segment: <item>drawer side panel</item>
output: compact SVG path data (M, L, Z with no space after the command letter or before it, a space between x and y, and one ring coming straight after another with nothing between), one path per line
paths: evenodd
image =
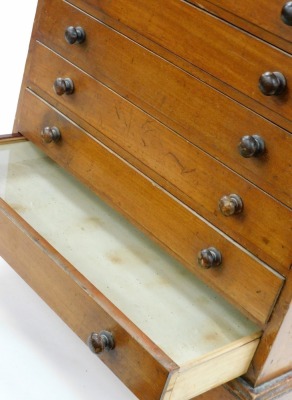
M259 339L256 339L249 342L217 355L217 357L207 359L189 367L189 369L179 372L174 388L162 399L164 400L187 400L192 397L203 393L237 377L245 373L249 366L254 353L259 343ZM195 379L196 375L203 378L199 380ZM233 368L229 368L231 364Z
M16 271L66 323L85 343L90 333L94 331L98 332L103 329L111 331L115 337L116 345L115 349L99 357L129 388L140 399L159 399L162 393L170 371L176 368L175 364L166 356L99 292L92 287L85 279L35 232L8 207L4 201L0 200L0 254Z

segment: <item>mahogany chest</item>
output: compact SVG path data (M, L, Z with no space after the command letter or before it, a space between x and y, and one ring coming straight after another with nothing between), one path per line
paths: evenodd
M289 399L292 379L292 245L292 193L291 164L292 100L291 96L292 68L291 49L292 27L292 2L258 2L155 0L39 0L16 116L13 135L2 135L0 140L1 176L6 185L0 200L0 254L128 387L140 400Z

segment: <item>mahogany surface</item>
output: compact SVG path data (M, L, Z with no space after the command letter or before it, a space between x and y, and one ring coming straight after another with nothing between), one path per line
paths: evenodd
M192 4L197 5L201 4L207 9L215 14L219 15L224 19L241 27L246 30L251 32L260 37L291 53L292 49L291 40L291 30L290 26L284 23L281 17L281 11L286 2L282 0L276 0L268 2L261 0L255 2L251 0L247 0L244 2L235 2L231 0L209 0L201 2L200 3L194 0L187 0Z
M258 257L285 275L289 270L292 251L290 244L291 230L285 223L290 217L290 210L258 188L231 171L213 158L188 142L171 130L103 85L42 46L36 44L30 76L29 85L33 90L66 114L70 111L73 121L88 131L95 137L103 141L101 134L115 144L105 143L122 156L131 157L131 163L144 173L152 178L194 210L252 252L257 252ZM279 168L278 172L273 170L273 180L279 182L278 176L281 176L283 181L288 179L289 171L286 167L286 161L291 151L288 140L283 136L283 149L278 135L275 134L275 154L282 155L279 161L272 157L273 142L266 143L268 154L265 160L243 160L251 166L258 162L261 177L270 177L268 170L276 164ZM224 217L218 210L218 203L223 194L236 193L242 196L244 207L242 214L229 218ZM75 86L75 92L68 96L57 96L52 88L56 73L63 76L70 76ZM226 134L226 152L238 154L236 142L232 147ZM288 198L291 188L286 185ZM54 71L50 68L51 62L55 67ZM270 131L268 126L264 132ZM265 207L257 207L262 203ZM282 162L283 168L279 167ZM212 170L212 175L208 174Z
M221 293L262 324L266 323L283 283L281 277L273 273L263 265L238 248L235 244L229 241L207 225L195 214L165 193L150 181L145 179L138 171L130 167L68 120L28 91L25 96L21 118L22 122L21 131L27 138L37 145L53 159L72 173L123 214L181 261L186 267L199 276L210 285L217 288ZM210 270L202 270L197 263L197 255L200 250L208 247L210 243L222 250L224 260L221 267ZM62 136L61 142L48 144L43 143L40 133L44 126L58 126Z
M55 20L47 17L40 21L38 37L43 43L62 55L104 84L152 115L184 137L234 170L278 198L291 208L292 191L285 184L291 173L286 164L291 151L288 133L243 107L176 67L119 34L105 25L79 12L77 20L76 10L65 3L60 3L58 15L63 17L55 28ZM236 148L242 135L259 133L266 141L267 153L258 159L243 159ZM63 37L63 26L73 22L86 26L87 42L69 49ZM85 107L79 110L85 120L90 118L89 112ZM45 66L51 73L50 63L46 61ZM53 2L47 5L49 16ZM47 70L38 79L39 86ZM89 64L84 54L93 61ZM164 90L155 90L158 85ZM96 34L98 41L92 40ZM69 96L64 101L70 102ZM61 68L55 71L62 72ZM88 85L83 90L87 91Z
M278 0L267 3L262 1L235 2L227 0L178 1L105 0L40 0L37 13L15 121L15 131L34 143L54 160L92 189L200 278L261 326L263 334L247 374L241 379L226 384L196 397L200 400L289 400L292 395L291 375L292 367L292 266L291 166L292 129L291 98L292 66L291 62L292 28L281 20L280 10L284 4ZM76 305L76 314L85 319L87 330L99 312L124 339L126 334L113 321L124 319L90 286L91 299L72 279L73 267L65 263L69 273L55 269L43 259L42 243L35 247L38 235L27 227L29 235L18 229L22 224L17 215L1 203L1 215L6 233L1 229L1 251L19 272L77 332L76 320L65 307L68 301ZM115 366L105 356L105 361L141 399L146 385L150 385L151 399L157 399L166 379L176 368L166 356L151 357L157 350L128 322L131 332L129 354L136 353L140 335L147 352L141 354L140 363L146 363L146 376L134 366L129 367L120 360ZM264 96L258 86L259 77L267 71L283 73L288 82L285 92L278 96ZM264 139L265 150L262 156L243 158L237 148L242 136L258 135ZM243 212L229 217L221 215L218 206L219 199L232 193L243 198ZM197 264L197 252L212 247L219 249L223 256L221 266L203 270ZM60 277L68 289L68 297L56 285L56 290L65 305L59 304L55 296L47 291L45 280L52 283ZM40 134L47 126L50 138L54 126L60 129L61 139L44 143ZM12 239L21 252L21 261L4 245ZM74 86L67 94L60 80L53 86L57 78L72 79ZM87 320L77 309L84 301L91 310ZM32 264L21 243L31 248L36 260ZM38 278L37 273L41 261L45 269ZM81 326L80 336L85 339Z
M160 1L158 6L155 0L146 2L129 0L115 1L114 5L110 1L83 0L80 8L95 10L118 20L132 29L174 53L248 96L256 100L291 121L291 110L288 89L287 95L280 98L266 98L258 91L257 84L259 78L262 73L273 68L273 71L282 70L287 79L291 81L291 57L286 53L280 51L276 48L269 46L253 37L218 19L211 16L202 9L195 7L183 1L179 2L170 0ZM71 0L73 4L80 5L80 0ZM225 62L228 56L228 63Z

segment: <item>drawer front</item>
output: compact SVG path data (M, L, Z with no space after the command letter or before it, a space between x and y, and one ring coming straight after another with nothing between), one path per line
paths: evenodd
M164 0L159 2L152 0L146 3L142 0L137 1L131 0L108 1L88 0L84 1L75 0L71 2L97 15L101 12L115 19L129 27L134 31L144 36L213 76L242 93L281 115L290 121L292 120L291 93L289 89L289 83L292 79L292 61L291 56L263 42L195 7L182 1L172 0ZM269 71L279 71L284 74L288 82L287 92L280 96L264 96L258 88L258 82L261 75Z
M0 154L10 154L7 169L6 187L2 195L23 217L21 217L0 199L0 253L85 342L90 333L106 329L114 342L114 347L100 352L100 357L132 390L142 400L174 400L189 399L213 387L244 373L247 369L257 345L260 333L257 327L147 240L117 214L104 205L97 197L35 148L30 142L26 142L16 145L0 145ZM174 316L180 314L180 325Z
M291 166L288 162L292 148L291 135L226 97L177 68L98 22L77 11L63 2L61 8L54 20L47 18L40 23L40 39L70 61L78 66L170 127L190 141L206 151L287 205L292 207L292 186L286 184L291 178ZM266 156L245 158L239 154L237 147L243 136L261 135L266 143ZM83 25L87 32L87 44L70 46L64 41L64 30L70 24ZM40 60L42 70L52 71L51 64L46 58L46 61ZM80 110L86 119L88 109L80 106ZM61 19L54 22L59 14ZM88 63L88 59L93 61Z
M99 355L102 361L141 399L159 399L170 373L176 369L175 364L147 338L112 304L59 254L35 231L0 199L0 234L1 242L0 247L1 255L20 275L72 329L85 343L92 332L109 331L114 335L116 345L114 349Z
M242 2L237 2L230 0L208 0L207 3L211 3L259 27L260 28L286 40L291 46L291 28L292 20L290 16L290 25L286 22L289 22L289 8L287 4L290 2L283 0L275 0L267 2L263 0L254 1L250 0ZM199 6L197 2L193 0L189 0L189 2Z
M282 286L283 279L219 233L197 215L163 191L156 185L85 133L63 116L52 109L29 92L24 96L21 117L21 133L41 148L52 158L83 181L99 195L122 213L184 264L188 268L210 285L223 293L225 297L262 323L266 321ZM211 246L221 250L223 259L221 267L205 270L198 267L197 256L200 251ZM44 144L39 134L45 126L56 126L60 129L62 140L58 143Z
M114 150L129 160L133 165L152 178L189 206L260 258L284 274L289 270L292 255L290 245L292 224L286 222L292 220L291 211L260 190L225 167L220 163L195 147L148 115L92 78L41 45L37 45L34 52L28 85L41 94L53 96L54 100L48 97L49 102L54 101L58 108L62 105L66 112L70 111L76 123L88 129L92 135L102 140L100 132L115 143ZM226 217L218 211L218 203L221 197L235 192L242 197L244 208L241 214ZM59 75L65 77L70 77L74 84L75 92L70 95L56 96L52 84Z

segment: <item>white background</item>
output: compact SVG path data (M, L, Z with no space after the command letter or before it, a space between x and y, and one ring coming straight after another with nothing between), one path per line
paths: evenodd
M0 257L0 400L135 400L136 398L89 350L80 340L18 276ZM1 9L1 57L0 68L1 84L0 107L0 134L11 133L27 52L37 0L12 0L3 2Z

